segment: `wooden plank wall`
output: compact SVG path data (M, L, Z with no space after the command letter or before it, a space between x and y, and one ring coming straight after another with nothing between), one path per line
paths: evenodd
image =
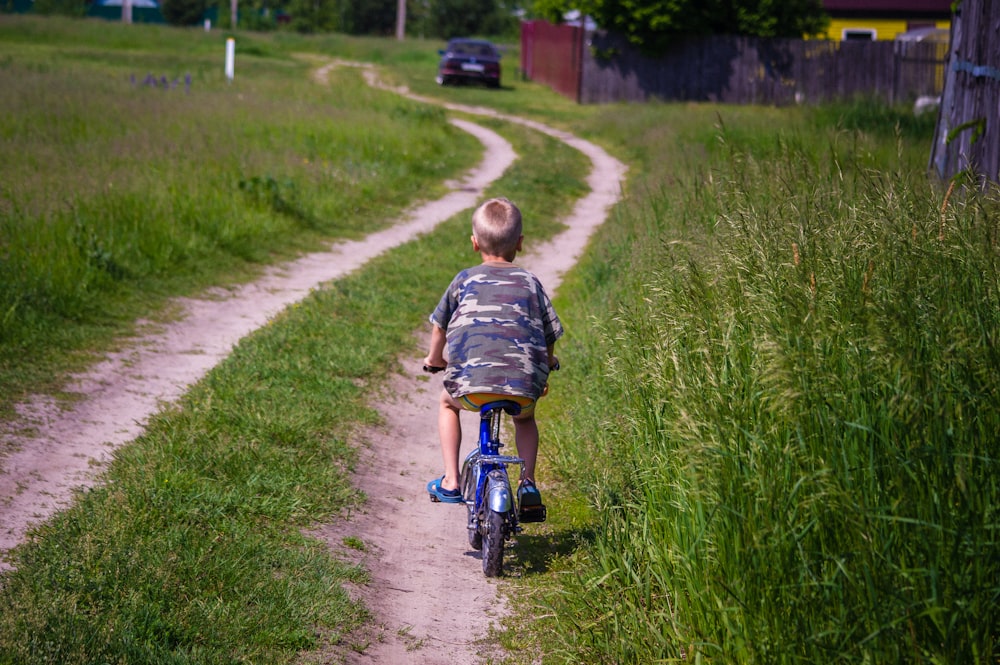
M657 99L673 101L707 101L740 104L773 104L812 103L863 96L875 96L891 103L912 102L919 96L942 94L948 46L926 42L904 44L887 41L850 41L846 42L738 37L680 38L671 50L660 58L649 58L637 52L618 36L599 31L589 34L590 48L585 50L579 102L590 103Z
M958 7L952 24L951 55L930 164L940 177L949 179L964 171L975 175L983 186L1000 182L1000 47L997 40L1000 35L1000 3L989 0L964 0Z

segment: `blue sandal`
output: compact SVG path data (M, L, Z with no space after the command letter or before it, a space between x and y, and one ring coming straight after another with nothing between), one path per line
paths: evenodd
M458 489L449 490L441 488L443 477L430 481L427 485L427 489L431 502L452 503L463 503L462 492Z

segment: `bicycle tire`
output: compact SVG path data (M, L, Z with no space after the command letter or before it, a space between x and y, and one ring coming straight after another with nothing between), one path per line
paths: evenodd
M488 577L496 577L502 574L504 546L504 514L487 509L485 520L485 533L482 538L482 559L484 575Z

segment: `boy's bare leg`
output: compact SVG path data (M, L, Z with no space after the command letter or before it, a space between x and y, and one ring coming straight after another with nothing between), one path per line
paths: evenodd
M460 408L446 391L442 390L440 399L438 423L440 440L445 471L444 477L441 483L441 488L447 490L459 489L459 457L461 441L461 431Z
M533 414L524 418L514 418L515 438L518 455L524 460L524 467L522 475L522 480L529 480L534 483L534 475L538 449L539 437L537 423Z

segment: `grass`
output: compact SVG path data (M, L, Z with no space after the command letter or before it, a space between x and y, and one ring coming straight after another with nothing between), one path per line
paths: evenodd
M863 106L812 111L717 108L714 122L685 120L679 107L647 108L636 115L660 118L660 123L629 122L634 137L621 136L645 164L644 175L577 271L561 307L571 328L595 321L595 335L563 348L567 399L552 397L550 470L591 509L592 525L570 557L556 558L552 572L525 580L544 619L534 624L513 621L505 638L542 654L551 663L748 662L992 662L997 656L997 499L995 432L1000 404L1000 365L995 350L1000 285L996 251L996 198L967 193L949 195L923 175L932 127L891 130L881 114ZM672 154L663 147L675 144L692 146ZM685 154L673 165L661 156Z
M338 238L356 238L380 227L419 197L441 192L441 183L472 165L482 149L473 138L449 125L443 112L368 88L355 72L333 72L330 86L311 82L309 66L268 41L244 46L237 80L227 84L211 49L222 41L198 31L175 31L135 26L152 44L140 51L141 39L120 38L101 45L89 22L7 18L0 25L0 83L7 92L0 103L0 137L3 153L20 157L0 163L0 236L5 256L0 268L0 378L3 410L31 388L51 387L64 366L79 366L78 352L102 346L130 329L132 320L161 308L168 296L194 292L208 284L247 279L266 265ZM169 90L142 84L148 74L180 83ZM101 24L106 34L131 33ZM76 42L68 25L83 26Z
M104 484L79 496L73 507L38 528L13 555L16 571L5 575L0 600L0 663L158 662L167 663L292 663L300 652L329 644L346 651L357 647L343 638L366 617L364 608L350 600L343 588L349 582L364 582L367 574L302 534L304 528L353 508L360 499L350 485L354 429L377 418L365 398L395 366L399 352L416 352L412 335L451 276L468 261L468 215L461 215L425 237L389 252L357 273L317 291L246 339L178 404L157 415L141 438L117 451ZM516 199L525 211L531 237L541 239L558 232L561 212L583 191L584 157L548 137L499 121L488 121L523 156L496 185L495 191ZM385 108L384 131L397 127L404 138L411 122L426 127L431 135L408 148L416 154L441 128L443 116L363 90L354 71L336 74L331 87L369 107L369 114ZM229 181L229 196L261 208L259 215L283 220L288 215L272 207L275 187L281 195L282 180ZM362 233L391 219L388 193L381 215L356 211L355 228L315 233L298 225L289 252L327 237ZM373 132L356 128L353 136L326 137L318 143L339 154ZM314 95L306 68L298 68L299 87L283 82L291 95ZM314 119L299 121L314 136L323 123ZM356 550L364 544L347 535L343 547ZM188 190L177 186L178 199L187 206ZM345 214L329 213L332 222L341 223ZM322 204L317 191L308 204Z
M0 75L49 76L56 90L73 91L73 82L57 77L64 64L98 87L150 110L179 105L172 91L132 90L126 72L164 69L179 38L203 73L192 89L211 98L197 112L207 119L237 87L250 103L232 108L243 120L204 155L206 177L162 171L149 182L174 182L175 197L197 211L204 179L224 202L189 220L218 223L232 206L261 225L255 241L205 231L218 272L191 277L153 271L128 288L111 279L112 263L134 268L115 233L89 233L113 206L98 200L81 236L70 223L43 244L76 237L63 254L87 256L87 270L114 286L92 297L100 316L53 319L52 336L88 326L114 329L80 336L73 349L98 347L161 298L221 279L246 279L259 266L338 235L361 234L392 216L365 209L352 227L309 228L294 212L339 211L314 169L322 147L352 140L319 131L333 107L350 121L355 98L388 129L444 137L431 153L448 154L456 137L433 112L363 88L356 72L339 72L329 90L311 86L300 52L380 62L394 82L448 101L485 105L562 126L609 147L631 166L627 195L560 290L556 306L570 334L559 345L564 367L539 409L543 437L541 478L551 519L529 530L510 559L519 574L506 583L516 610L499 635L513 663L790 662L994 662L998 655L996 423L999 385L996 196L945 191L924 177L932 125L870 104L788 109L662 104L582 108L508 75L505 90L439 89L431 82L437 44L290 35L238 36L252 73L229 87L215 70L218 44L195 33L105 31L87 23L0 20ZM291 662L298 652L337 641L366 616L339 589L365 575L300 535L301 528L350 508L351 428L375 417L360 398L394 368L441 287L466 260L467 219L456 219L313 295L249 338L178 405L159 415L142 438L118 452L106 483L36 532L0 591L0 662ZM530 131L491 120L524 157L494 190L520 202L535 238L553 234L558 216L582 190L580 156ZM51 227L91 192L87 172L115 167L102 161L81 170L75 196L60 201L42 175L10 207L13 177L5 173L4 221L30 203ZM400 182L418 192L468 164L477 149L469 142L433 175L385 173L370 140L356 146L353 184ZM51 101L56 128L80 143L106 141L112 130L90 120L66 122ZM233 136L259 150L226 153ZM172 158L168 147L149 138L156 160ZM71 161L52 171L74 183ZM167 125L171 136L189 136L190 127ZM0 122L31 122L21 110ZM100 54L111 49L144 67ZM59 156L57 141L35 143ZM281 116L291 104L303 120ZM364 546L347 535L344 548Z

